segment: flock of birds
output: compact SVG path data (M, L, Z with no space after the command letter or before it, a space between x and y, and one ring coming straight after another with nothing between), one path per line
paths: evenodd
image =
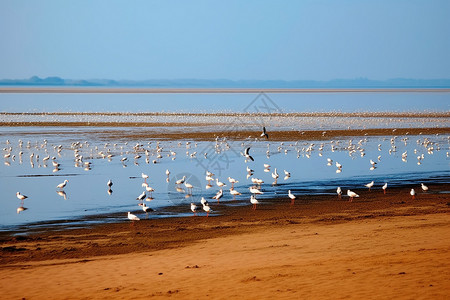
M110 160L117 155L110 147L123 151L123 145L105 143L103 150L97 146L90 148L91 154L83 157L82 150L89 147L89 142L75 142L71 144L71 148L74 152L75 165L90 170L93 158L101 158ZM163 149L157 141L153 154L150 149L139 143L134 146L132 151L125 153L134 155L135 164L144 153L146 162L150 163L150 156L157 156L152 160L153 164L159 163L163 156ZM19 159L21 163L24 155L23 148L33 149L31 148L43 149L46 155L41 162L45 167L50 160L54 168L53 172L59 171L60 165L56 157L49 154L47 139L41 144L32 145L30 141L26 145L19 139ZM256 196L264 194L262 187L264 180L253 176L254 172L247 164L246 169L248 178L252 184L248 189L251 195L249 201L255 211L259 202ZM351 157L357 153L362 157L366 156L363 144L367 142L367 138L362 138L356 144L350 139L347 145L342 145L340 141L331 141L331 151L346 149ZM154 190L147 182L149 175L142 173L143 182L141 186L145 189L137 198L140 207L147 214L153 210L146 205L144 201L151 201ZM206 171L205 178L207 182L206 189L212 188L213 182L220 190L211 198L219 201L223 196L226 183L222 182L211 171ZM302 147L296 142L293 146L299 158L301 151L308 159L317 146L313 143L308 143ZM440 149L438 144L425 137L422 141L418 139L417 143L425 148L428 154ZM9 165L17 159L9 140L7 140L7 147L3 149L4 153L5 164ZM184 186L191 196L195 186L184 177L175 181L175 187ZM228 176L228 181L231 185L229 192L233 199L243 194L233 186L240 181ZM221 141L217 136L214 149L219 152L230 147L225 137ZM246 162L256 161L250 152L251 147L247 146L241 154ZM207 218L212 210L207 200L203 196L200 202ZM327 157L327 166L336 165L336 173L341 173L344 165ZM56 186L58 194L66 198L64 190L69 181L65 180ZM27 209L23 206L26 196L17 191L16 196L21 202L17 214ZM30 163L33 168L35 164L41 165L39 155L32 152L30 156ZM390 138L391 148L387 151L391 154L397 151L396 143L398 136ZM380 154L376 161L369 159L370 170L375 170L381 159ZM275 167L271 175L274 180L273 185L277 185L277 181L280 175ZM346 193L350 202L359 195L349 189ZM286 147L282 141L277 149L280 153L283 149L286 155L291 149ZM193 201L189 206L193 214L197 215L199 208ZM289 189L287 195L293 206L296 196ZM264 126L259 138L268 140L269 136ZM171 150L165 155L173 160L176 159L177 153ZM128 211L127 216L133 222L139 220L137 216ZM60 145L55 145L54 150L58 156L64 147ZM425 157L423 153L417 156L417 165L421 164ZM129 157L121 155L120 161L125 167ZM193 159L198 155L196 151L191 152L187 151L186 155ZM285 181L292 177L290 172L283 170ZM323 154L324 144L318 145L319 157ZM167 183L170 183L170 172L167 168L165 173ZM112 180L108 180L107 185L109 194L111 194ZM265 172L270 172L270 164L263 164ZM401 155L403 162L407 159L409 153L405 152ZM340 199L343 192L339 186L336 192ZM365 185L370 190L374 185L374 180ZM414 200L416 191L411 188L410 194ZM427 191L428 187L421 183L422 191ZM407 143L408 137L403 137L400 142ZM265 155L270 158L269 144ZM381 187L386 194L387 182ZM186 142L186 148L190 149L191 142ZM377 149L381 152L381 143ZM418 154L417 148L413 153ZM179 141L178 146L183 145ZM208 154L204 153L206 159ZM242 146L246 145L242 142Z

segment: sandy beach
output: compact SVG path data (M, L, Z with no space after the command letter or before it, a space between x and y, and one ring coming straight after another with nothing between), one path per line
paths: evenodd
M289 199L282 198L264 202L254 212L249 205L233 206L211 203L212 207L219 215L207 217L202 212L198 216L172 219L142 220L133 224L127 221L78 229L58 231L52 230L27 236L1 235L1 247L0 282L3 299L48 299L159 298L174 297L182 299L229 298L264 299L275 297L279 299L305 298L328 299L371 299L388 298L411 299L445 299L449 297L450 267L450 245L447 238L450 233L449 185L431 186L428 193L420 192L414 201L409 194L409 188L389 189L386 195L380 190L355 190L362 196L349 203L348 197L339 198L329 195L299 197L292 206Z

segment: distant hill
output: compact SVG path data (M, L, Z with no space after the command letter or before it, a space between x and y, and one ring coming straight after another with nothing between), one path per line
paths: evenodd
M255 80L199 79L155 79L138 81L128 80L93 79L85 80L64 79L59 77L52 77L42 78L34 76L28 79L6 79L0 80L0 86L64 86L119 87L176 88L450 88L450 79L416 79L398 78L386 80L372 80L364 78L350 79L338 79L327 81L301 80L288 81L282 80Z

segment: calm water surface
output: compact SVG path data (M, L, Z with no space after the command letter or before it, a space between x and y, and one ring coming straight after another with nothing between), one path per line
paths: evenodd
M101 135L86 133L80 128L63 128L60 135L46 134L55 128L0 128L2 149L12 147L11 155L15 155L15 159L5 157L0 167L0 188L2 195L0 206L0 230L8 230L29 224L36 226L41 222L71 221L75 224L80 223L126 220L125 212L131 211L143 218L147 217L138 205L137 197L144 191L141 173L149 174L148 184L156 190L145 203L156 211L149 214L149 218L190 215L190 202L199 203L201 196L210 199L219 189L215 184L208 189L205 177L205 170L213 172L219 180L227 184L222 201L231 205L249 204L251 180L247 178L246 166L254 170L254 177L264 180L262 187L264 194L258 197L264 204L264 199L277 197L286 198L289 188L295 194L334 194L337 186L347 189L364 188L364 184L374 180L374 189L379 189L386 181L389 186L411 185L420 193L420 182L450 182L449 137L445 135L419 136L379 137L366 137L328 141L297 141L273 142L248 140L244 141L228 141L222 140L207 142L171 141L141 140L124 141L119 137L105 142ZM229 192L228 176L238 179L235 189L242 193L235 202ZM185 175L194 188L191 196L183 185L176 189L175 181ZM17 209L21 204L14 194L18 191L28 196L22 206L28 209L17 214ZM255 161L246 163L241 153L249 145ZM91 162L91 168L85 168L84 163L75 163L76 149L84 162ZM51 160L42 162L45 156L55 157L60 166L56 172ZM69 179L63 193L58 193L57 184ZM276 167L279 174L277 185L273 185L272 173ZM109 179L113 180L112 193L108 193L106 184ZM101 158L100 152L113 154L112 158ZM337 173L336 161L343 165L341 173ZM371 170L370 159L377 162L376 168ZM271 165L270 172L264 171L264 163ZM291 177L284 179L284 170L291 172ZM157 144L161 149L161 158L157 158ZM166 169L170 169L169 183L165 174ZM327 157L333 160L332 166L327 165ZM19 148L19 140L23 140L23 146ZM120 160L124 157L128 158L125 163ZM424 155L420 162L417 157ZM133 147L140 145L138 151ZM142 157L134 158L137 153ZM148 158L144 153L148 149ZM20 160L19 151L23 152ZM62 151L57 151L59 145Z

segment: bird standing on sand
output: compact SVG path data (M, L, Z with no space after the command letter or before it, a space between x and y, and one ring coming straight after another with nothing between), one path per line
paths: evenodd
M372 186L373 188L374 182L374 181L369 182L371 183L365 184L365 186L369 188L369 192Z
M348 189L347 194L350 198L349 202L352 202L354 197L359 197L359 195L354 192L350 190L349 191Z
M208 217L210 212L212 212L212 211L208 204L206 203L204 203L203 206L203 210L207 213L206 217Z
M141 219L139 218L135 215L130 213L129 211L128 214L128 219L132 221L134 225L134 221L138 221Z
M429 189L427 186L422 183L421 182L421 187L424 192L428 191Z
M257 204L259 204L258 200L256 199L255 195L251 195L250 201L253 206L252 207L253 210L257 210L256 209Z
M64 182L57 185L57 188L62 189L67 185L68 181L69 180L64 180Z
M337 187L336 193L338 194L338 198L341 199L342 191L341 187Z
M143 203L142 205L142 209L148 216L148 212L149 212L153 210L149 207L145 205L147 204Z
M263 131L260 136L260 137L264 137L263 136L267 139L269 138L267 132L266 133L266 129L267 128L263 127Z
M193 203L192 202L190 208L194 215L195 217L197 213L197 205L196 205Z
M386 182L382 187L384 194L386 194L386 190L388 185Z
M212 196L212 199L216 199L218 202L219 204L219 200L223 195L223 191L221 188L213 198Z
M410 194L412 197L412 199L415 199L415 190L413 188L410 190Z
M291 199L291 205L293 205L296 198L296 196L291 193L291 190L289 190L288 193L289 198Z
M249 154L250 147L247 147L244 152L244 157L245 155L246 159L248 159L252 161L254 161L253 157Z

